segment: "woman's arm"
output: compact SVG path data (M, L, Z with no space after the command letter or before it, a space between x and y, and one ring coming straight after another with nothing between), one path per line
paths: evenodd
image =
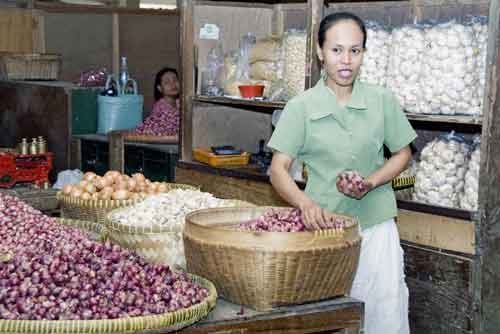
M293 160L289 155L276 151L275 151L272 157L270 178L274 189L288 202L293 206L301 210L302 214L302 218L306 226L316 229L324 227L329 214L311 199L302 191L300 190L295 182L289 174L288 171Z

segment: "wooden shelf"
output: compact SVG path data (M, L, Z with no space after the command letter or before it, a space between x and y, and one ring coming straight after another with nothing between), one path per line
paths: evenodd
M410 113L406 112L406 115L409 120L416 121L428 122L443 123L449 123L471 125L481 127L483 119L482 116L471 116L449 115L438 115L418 114Z
M431 205L423 203L411 201L401 200L397 200L397 205L399 209L401 209L419 212L442 216L452 218L460 219L470 221L477 221L477 212L454 208L446 207Z
M250 107L258 111L268 113L272 113L276 109L281 109L285 107L286 103L287 102L254 101L255 100L220 97L202 96L201 95L193 97L193 101L197 102L217 104L221 105L237 107Z
M177 9L148 9L120 7L116 7L93 5L77 5L62 3L51 3L36 1L34 3L34 9L43 10L49 12L83 13L97 13L108 14L115 13L120 14L143 15L178 15L179 13Z

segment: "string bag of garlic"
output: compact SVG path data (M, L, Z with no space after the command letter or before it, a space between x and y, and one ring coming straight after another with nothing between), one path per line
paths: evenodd
M421 25L405 25L405 26L394 28L391 33L391 38L392 44L390 48L389 62L387 72L387 85L395 94L398 98L400 103L405 110L412 113L419 113L419 103L422 99L422 93L420 85L420 77L422 69L422 57L425 47L425 27Z
M186 267L182 234L185 223L185 216L189 213L199 209L234 206L235 202L233 201L215 198L212 194L195 190L187 190L177 189L169 192L150 196L141 202L129 207L113 211L108 217L113 224L120 224L128 226L132 229L137 228L145 232L149 228L154 229L161 228L161 232L157 232L160 239L160 233L163 246L169 249L164 252L168 258L162 259L162 262L174 267L178 266L184 268Z
M474 137L473 142L471 148L471 153L469 158L467 162L467 166L465 175L464 180L464 188L462 192L459 197L460 207L465 210L476 211L478 210L478 191L479 179L480 157L480 136L478 135Z
M473 31L474 45L475 50L474 55L476 59L476 70L478 77L478 83L476 86L476 92L475 96L478 100L478 107L470 114L474 116L480 116L482 115L484 92L485 88L486 74L487 38L488 40L488 17L484 16L468 16L466 19L467 24L471 26Z
M457 114L466 115L472 115L478 112L479 101L477 97L478 73L475 52L474 32L471 26L453 20L443 23L434 25L425 29L425 39L426 45L422 58L421 87L423 96L420 113L453 115Z
M285 32L283 40L284 64L284 97L288 100L304 91L305 87L306 61L307 35L306 31L291 29Z
M373 21L368 21L366 24L367 35L366 50L363 57L363 62L360 73L360 80L365 82L382 86L386 86L387 76L387 70L389 59L391 40L391 33L389 29L378 23Z
M425 145L421 152L416 174L415 191L413 195L413 200L430 204L449 207L459 207L459 203L458 198L464 187L464 177L466 169L466 158L469 152L470 147L462 136L456 134L453 130L451 133L444 134Z

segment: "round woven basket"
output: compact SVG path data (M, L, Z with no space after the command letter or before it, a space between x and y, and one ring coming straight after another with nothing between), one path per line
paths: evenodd
M107 236L109 240L127 249L132 250L150 262L166 264L172 266L175 261L176 254L179 252L183 255L183 244L182 231L174 231L171 227L165 226L154 225L146 227L141 227L123 224L115 221L111 218L114 211L111 211L107 216L105 226L108 233ZM244 201L234 200L227 200L228 206L237 207L250 207L254 205ZM185 263L181 263L180 267L185 269Z
M325 230L310 232L249 232L228 228L229 226L254 219L261 215L269 207L255 207L253 208L220 208L199 210L186 216L186 223L184 231L184 245L188 271L206 278L213 282L221 296L235 303L249 306L258 310L266 310L282 305L299 304L348 294L357 268L361 241L356 220L350 217L343 216L348 222L342 235L333 230Z
M143 200L96 200L95 199L85 200L79 198L75 198L68 195L64 195L62 192L58 192L57 197L61 210L61 217L66 218L97 222L101 224L104 224L107 214L114 209L126 207L141 201ZM167 183L169 190L180 189L190 189L195 190L199 188L190 185L173 183Z
M216 306L217 293L214 284L207 280L198 276L189 274L192 281L207 289L209 293L208 297L200 303L179 311L157 315L125 318L121 319L99 320L50 321L48 320L39 321L35 320L0 320L0 333L19 334L69 333L92 333L103 334L114 333L118 334L129 333L135 333L146 330L161 330L161 333L165 333L174 332L193 324L206 316ZM102 226L94 222L81 221L77 220L56 218L57 221L62 224L79 228L95 236L102 236L103 230Z

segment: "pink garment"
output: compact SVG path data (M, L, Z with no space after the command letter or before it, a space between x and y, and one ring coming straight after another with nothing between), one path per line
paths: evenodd
M151 113L135 130L135 134L158 136L171 136L178 135L180 118L180 101L176 99L176 108L170 105L162 98L155 103Z

